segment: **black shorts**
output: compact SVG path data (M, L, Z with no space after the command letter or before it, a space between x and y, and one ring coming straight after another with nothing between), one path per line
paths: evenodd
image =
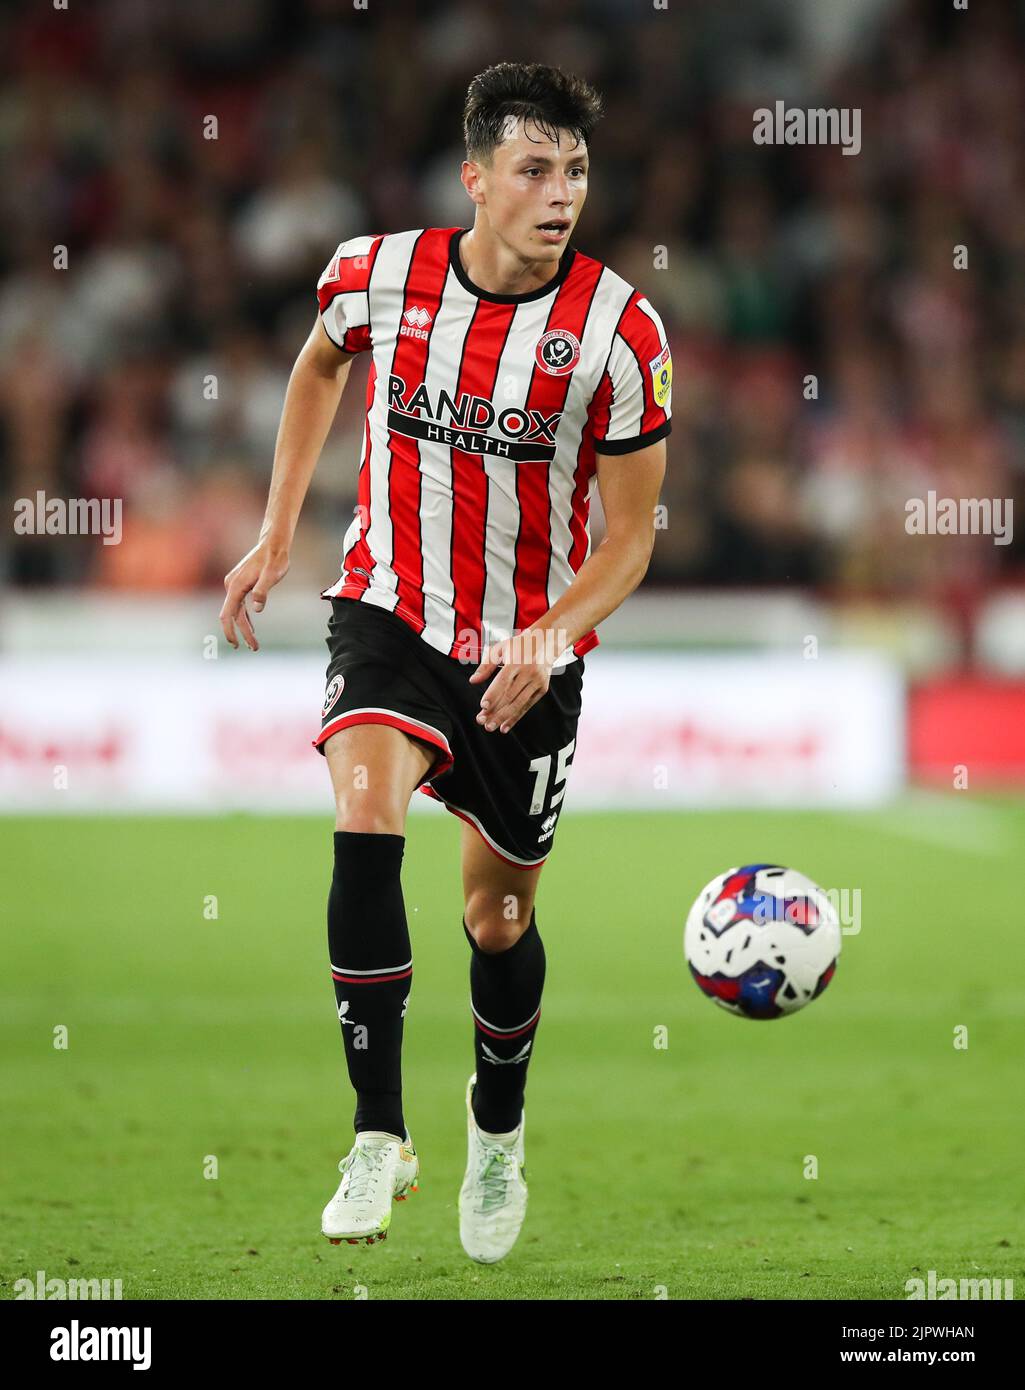
M355 600L333 598L326 642L330 653L321 733L314 743L322 754L326 740L341 729L366 722L392 725L438 751L437 759L418 787L475 828L494 853L515 867L532 868L543 863L551 849L571 765L581 704L583 658L553 670L548 691L504 734L497 728L490 732L476 722L482 696L498 672L485 683L468 682L476 666L444 654L427 643L404 620L385 609Z

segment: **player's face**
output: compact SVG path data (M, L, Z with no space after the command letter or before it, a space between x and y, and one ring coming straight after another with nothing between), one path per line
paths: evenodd
M571 133L559 130L559 141L552 141L531 124L528 136L523 121L511 122L505 141L495 150L492 170L485 176L486 200L490 226L526 259L558 261L571 236L587 197L588 157L586 143L576 143ZM564 224L560 232L550 233L541 229L543 224L555 221Z

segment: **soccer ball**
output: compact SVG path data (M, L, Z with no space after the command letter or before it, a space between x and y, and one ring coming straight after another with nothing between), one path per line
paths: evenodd
M726 1010L751 1019L772 1019L796 1012L822 993L833 976L842 944L838 915L824 891L800 872L776 865L755 864L734 868L714 878L698 896L689 913L684 934L684 954L700 990Z

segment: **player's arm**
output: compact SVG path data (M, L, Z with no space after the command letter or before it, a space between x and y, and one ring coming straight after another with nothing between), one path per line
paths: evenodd
M606 534L557 601L527 632L550 634L542 641L527 641L519 653L512 638L511 660L482 662L469 680L482 681L501 665L498 675L483 695L479 723L506 731L547 691L553 660L618 608L643 579L649 565L655 537L655 511L666 468L666 445L664 439L630 454L597 454L598 489L606 519Z
M344 389L354 354L344 352L329 338L319 314L308 338L295 361L286 391L277 438L265 518L255 547L225 576L226 598L220 614L221 627L229 643L237 649L236 622L248 646L255 652L259 647L246 606L246 597L251 591L255 613L263 610L269 591L288 571L290 547L305 496Z
M582 566L569 586L543 617L531 627L555 633L554 656L559 655L617 609L638 586L648 569L655 540L655 513L666 469L666 443L663 439L631 454L596 454L597 485L607 526L602 540Z

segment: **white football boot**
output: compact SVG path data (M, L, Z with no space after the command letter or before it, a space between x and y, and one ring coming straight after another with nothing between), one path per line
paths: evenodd
M351 1152L337 1165L344 1176L334 1196L325 1207L322 1216L322 1233L335 1245L344 1240L354 1245L364 1241L369 1245L386 1238L391 1219L393 1201L404 1201L408 1193L418 1191L419 1162L407 1128L404 1141L393 1134L377 1131L363 1131L357 1135Z
M526 1211L528 1191L524 1176L524 1143L525 1113L521 1112L521 1123L509 1141L490 1140L478 1127L472 1108L472 1094L476 1079L476 1073L470 1077L465 1094L468 1120L468 1162L459 1197L460 1237L464 1250L474 1261L487 1264L497 1262L509 1252L518 1237Z

